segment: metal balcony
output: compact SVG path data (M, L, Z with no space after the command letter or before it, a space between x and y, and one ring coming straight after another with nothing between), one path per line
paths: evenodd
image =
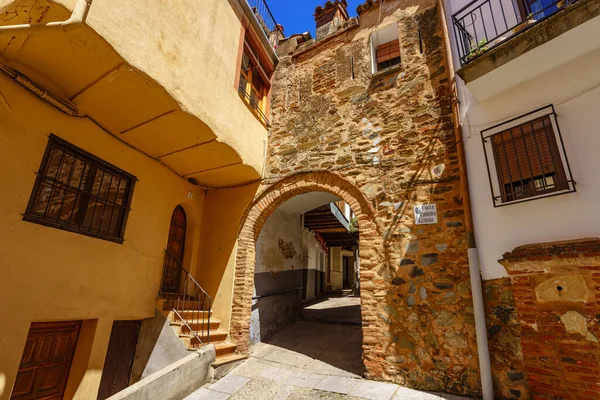
M277 44L277 37L276 33L280 29L268 5L265 0L246 0L252 11L258 23L262 29L272 47L275 48Z
M461 65L465 65L484 54L496 46L507 41L561 10L567 5L575 2L578 0L474 0L458 11L452 17Z

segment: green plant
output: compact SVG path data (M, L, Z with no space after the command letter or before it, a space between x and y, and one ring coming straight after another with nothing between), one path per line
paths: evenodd
M358 232L358 222L356 217L354 217L350 220L349 225L349 231L350 233L354 233Z
M486 39L482 39L481 41L474 46L472 46L469 53L466 57L467 61L468 61L484 53L488 50L487 44L487 40Z

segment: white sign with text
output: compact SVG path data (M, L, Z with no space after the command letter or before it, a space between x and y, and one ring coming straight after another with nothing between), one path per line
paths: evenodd
M424 204L422 205L415 205L414 208L415 222L417 225L430 224L438 224L437 212L437 208L436 204Z

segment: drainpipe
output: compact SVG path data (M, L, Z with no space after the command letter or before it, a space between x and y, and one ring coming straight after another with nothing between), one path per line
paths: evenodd
M447 66L452 89L452 106L455 140L461 178L461 190L465 215L465 226L467 233L468 255L476 331L483 400L493 400L494 396L487 333L479 259L475 239L468 180L466 159L461 127L459 102L451 48L444 4L444 0L438 1L444 36L444 42L446 53Z
M0 35L15 35L22 34L29 35L56 30L60 30L67 31L76 28L85 22L92 2L94 0L77 0L72 12L70 18L64 21L51 22L44 24L20 24L16 25L0 26Z

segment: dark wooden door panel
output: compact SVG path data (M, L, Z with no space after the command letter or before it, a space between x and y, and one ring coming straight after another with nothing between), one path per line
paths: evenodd
M185 211L181 206L177 206L173 212L171 220L167 246L167 251L174 260L181 265L183 259L185 243L185 238L187 222ZM179 292L180 274L180 269L166 258L164 266L161 292L165 293L175 293Z
M73 322L32 323L24 349L20 366L11 397L11 399L24 400L55 400L62 399L78 337L81 325L81 321Z
M97 399L103 400L127 388L129 384L141 323L141 321L114 321L111 333L108 350L107 352Z

